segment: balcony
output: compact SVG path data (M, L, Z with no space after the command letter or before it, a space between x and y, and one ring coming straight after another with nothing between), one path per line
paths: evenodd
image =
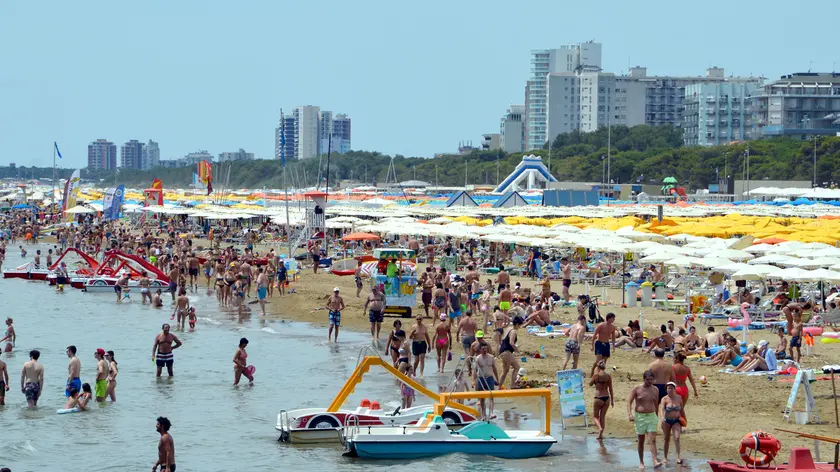
M712 96L707 96L706 100L708 103L712 103L716 101L716 97Z

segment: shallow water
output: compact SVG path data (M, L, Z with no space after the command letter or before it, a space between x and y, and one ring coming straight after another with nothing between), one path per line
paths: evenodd
M89 294L68 288L65 293L56 293L45 283L3 278L0 282L0 299L4 305L3 316L13 316L19 339L14 353L2 354L9 367L11 386L4 407L0 407L0 466L9 466L14 472L63 470L116 471L147 470L157 461L155 417L166 416L172 421L178 471L211 471L234 470L273 471L282 467L303 470L393 470L394 466L406 467L404 462L373 462L343 457L341 447L302 447L278 443L274 425L278 410L326 406L355 367L361 349L369 342L366 335L342 330L340 344L328 345L325 331L306 324L261 320L255 315L240 319L219 309L215 297L203 291L190 295L199 317L196 332L175 333L185 344L176 351L175 378L156 379L151 354L154 338L172 311L168 299L162 311L142 305L133 293L131 301L118 305L113 294ZM554 470L561 466L583 471L620 470L636 469L635 453L624 440L606 440L604 449L590 437L562 436L556 423L552 430L559 441L545 458L515 461L457 455L411 462L410 468L470 468L477 471ZM92 355L97 347L115 351L120 370L116 403L93 404L91 411L57 416L55 410L63 407L67 360L65 346L76 344L82 365L82 381L93 383L96 363ZM20 371L30 349L39 349L46 374L44 391L37 410L29 410L20 389ZM346 404L354 407L363 396L396 407L399 403L398 389L392 377L373 370ZM240 337L249 338L249 363L256 365L255 386L232 387L232 358ZM523 419L518 410L496 411L511 426L539 427L537 420ZM433 390L448 380L428 375L425 382ZM17 254L8 254L4 269L23 263ZM534 410L536 404L520 406L522 412Z

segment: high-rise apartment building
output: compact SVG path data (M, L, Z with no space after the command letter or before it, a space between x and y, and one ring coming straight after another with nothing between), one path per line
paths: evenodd
M121 148L120 165L121 168L134 169L142 169L142 157L144 144L136 140L133 139L123 144Z
M589 42L565 45L558 49L536 50L531 51L531 64L530 77L526 84L525 148L529 150L542 148L547 140L547 121L548 117L547 102L547 77L549 73L573 72L585 67L600 70L601 66L601 43Z
M750 113L747 134L750 139L778 136L787 136L806 139L821 135L837 135L840 131L840 73L809 73L786 74L778 80L763 86L750 97Z
M682 126L684 122L683 112L685 107L686 87L693 84L738 83L749 83L757 86L762 84L764 79L760 77L725 77L723 68L715 67L708 68L705 76L648 76L646 67L636 67L630 68L629 77L637 79L646 85L645 124L656 126L663 125Z
M214 156L205 150L199 150L199 151L186 154L183 158L178 160L182 166L186 166L195 165L200 162L205 161L212 162Z
M107 169L117 169L117 146L113 143L104 139L98 139L88 145L88 168L92 170Z
M644 123L645 85L627 76L617 76L612 73L601 72L597 69L585 67L573 72L552 73L548 75L547 106L548 113L547 126L547 137L552 141L560 134L574 131L589 132L595 131L599 128L614 125L632 126Z
M254 160L254 154L246 152L244 149L240 148L237 152L223 152L218 155L218 161L219 163L231 161L237 161Z
M351 149L351 120L346 114L334 114L329 111L322 111L316 106L297 107L291 115L286 116L281 113L281 119L275 130L275 159L280 159L284 153L286 159L293 160L311 158L329 152L344 154ZM332 141L330 144L330 134L332 134ZM285 136L285 145L283 140L281 136Z
M511 105L501 119L500 128L500 147L507 153L524 152L524 123L525 105Z
M320 119L319 121L320 109L318 106L300 106L295 109L294 114L296 121L296 134L295 139L297 147L296 154L296 159L301 160L313 158L319 156L319 133Z
M724 144L734 140L746 140L746 120L749 115L749 96L758 90L758 84L752 83L722 82L724 83L705 83L686 85L685 92L683 118L683 137L685 145L700 145L707 146Z
M159 166L160 160L160 149L158 143L150 140L143 146L141 162L141 169L147 170Z

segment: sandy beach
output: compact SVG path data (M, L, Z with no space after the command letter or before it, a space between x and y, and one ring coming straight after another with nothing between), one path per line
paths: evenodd
M806 425L786 424L782 415L792 383L779 381L793 376L745 376L720 373L720 367L708 367L690 359L687 363L697 380L702 374L708 378L706 386L697 381L699 398L690 397L687 407L689 424L682 441L684 451L710 458L734 460L738 458L738 442L744 434L759 429L770 431L782 441L784 452L792 445L813 446L813 441L793 438L789 433L775 432L774 427L830 436L840 436L835 419L831 381L816 381L811 384L823 425ZM267 306L268 316L311 323L316 326L323 326L325 338L329 321L324 305L333 288L339 286L347 307L342 314L342 329L368 332L370 325L362 307L368 290L366 285L360 298L356 298L353 278L337 276L325 272L314 275L310 267L303 270L300 278L292 286L296 293L281 297L275 296ZM613 375L616 407L607 413L607 437L635 439L632 423L627 420L626 401L632 387L642 382L642 373L654 358L638 349L617 349L608 363L608 371ZM528 335L523 328L519 336L519 347L523 355L530 355L544 346L545 359L529 359L524 365L528 379L549 383L554 381L555 373L562 365L565 354L563 336L553 339ZM840 364L840 349L834 345L816 342L814 356L802 357L804 367L818 368L826 364ZM638 318L640 308L620 308L621 293L617 290L609 290L609 298L619 302L599 307L602 315L613 311L617 316L616 325L625 326L629 320ZM646 332L650 333L668 320L681 324L683 315L646 307L643 311ZM574 308L558 308L551 318L573 323L577 315ZM587 374L595 358L586 343L582 349L580 365ZM752 331L752 343L764 339L775 345L778 337L767 330ZM587 433L582 419L568 420L572 434ZM382 328L383 352L385 339L395 318L386 318ZM535 280L513 277L525 287L535 287ZM804 395L801 388L795 410L804 411ZM584 290L584 285L572 285L571 294L576 295ZM699 336L706 333L706 327L697 324ZM831 453L825 444L822 451L825 459ZM559 406L555 399L553 415L559 415ZM592 394L587 394L587 403L591 413ZM412 323L412 319L403 319L404 328ZM589 434L597 434L590 420ZM718 323L715 328L720 332L727 327ZM560 284L558 280L552 288L558 291ZM447 372L451 372L453 365L447 364Z

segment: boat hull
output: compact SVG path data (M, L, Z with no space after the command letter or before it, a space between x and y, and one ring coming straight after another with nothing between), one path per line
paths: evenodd
M823 463L818 463L814 464L814 468L789 468L788 464L779 464L778 466L774 465L768 468L760 468L748 467L731 462L715 461L710 461L708 462L712 472L752 472L764 470L776 470L786 472L805 472L828 471L834 471L833 464Z
M3 271L3 278L17 278L29 280L37 280L42 281L46 280L48 275L49 271L43 270L35 270L30 272L24 271L13 270Z
M352 441L350 445L351 449L358 457L368 459L392 459L396 460L428 458L457 453L489 456L507 459L525 459L543 456L557 440L546 438L527 441L519 440L467 441L424 441L380 442Z
M83 286L83 291L94 293L113 293L118 279L114 278L93 278L86 281ZM160 289L165 290L169 287L156 280L152 280L150 283L150 290L155 290ZM129 289L139 291L140 287L137 280L130 280L128 284ZM73 285L75 288L75 279Z

